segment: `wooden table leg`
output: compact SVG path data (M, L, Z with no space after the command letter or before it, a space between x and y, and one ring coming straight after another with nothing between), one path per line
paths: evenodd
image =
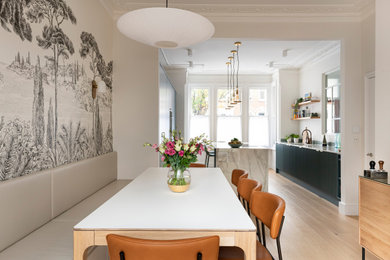
M87 254L86 249L89 247L94 245L94 231L74 231L74 248L73 246L74 255L73 259L76 260L83 260L87 259Z
M252 232L236 232L235 237L235 246L239 247L244 251L246 260L256 260L256 234L253 230Z

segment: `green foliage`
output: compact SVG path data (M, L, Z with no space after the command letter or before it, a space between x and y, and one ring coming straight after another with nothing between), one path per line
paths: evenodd
M208 89L194 89L192 93L192 111L193 115L206 115L207 112L209 107L208 96Z

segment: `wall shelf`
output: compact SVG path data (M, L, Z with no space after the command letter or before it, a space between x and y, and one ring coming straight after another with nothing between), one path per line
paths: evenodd
M305 120L316 119L320 119L320 117L302 117L300 118L293 118L291 119L295 121L300 120Z
M310 105L314 103L318 103L321 101L319 100L309 100L311 101L307 101L298 103L299 108L300 107L306 105ZM295 108L295 104L293 104L292 107Z

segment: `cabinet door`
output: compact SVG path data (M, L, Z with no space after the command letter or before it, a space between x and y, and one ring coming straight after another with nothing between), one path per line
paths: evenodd
M316 188L319 188L320 184L320 166L321 168L320 162L320 158L322 153L314 150L308 149L304 149L306 150L304 155L305 163L305 181L312 186Z
M277 170L282 171L284 171L284 162L283 164L284 156L284 146L286 145L280 144L276 144L276 166Z
M295 176L296 170L296 166L294 150L295 147L291 146L285 146L284 149L284 171L289 174Z
M292 174L293 175L297 178L305 182L307 182L306 177L306 163L305 154L307 149L305 149L294 147L295 148L292 152L290 156L294 157L295 164L294 167Z
M338 177L339 167L338 158L338 154L329 153L327 152L323 152L321 158L321 183L320 187L322 191L334 198L338 198Z

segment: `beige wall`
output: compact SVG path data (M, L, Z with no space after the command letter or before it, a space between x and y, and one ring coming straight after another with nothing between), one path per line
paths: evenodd
M312 92L313 97L317 97L322 101L308 106L309 110L310 108L311 113L316 112L320 114L321 119L299 121L300 129L300 134L307 126L312 132L313 140L322 142L323 134L325 125L323 126L325 122L325 110L323 110L324 99L322 95L323 93L323 75L336 69L340 68L340 52L338 48L331 53L316 62L305 65L300 71L299 96L303 97L305 93ZM326 137L328 142L335 142L335 134L328 134Z
M369 73L375 71L375 14L371 14L362 21L362 38L363 60L363 72L364 74Z
M114 77L115 87L113 91L113 110L114 150L118 152L118 179L133 179L149 167L154 166L158 166L158 158L157 153L150 148L143 148L144 142L157 143L159 134L158 131L158 109L159 105L158 76L158 49L141 44L131 40L121 35L114 25Z
M277 75L278 88L277 89L277 100L278 98L277 106L278 104L277 126L279 135L277 135L277 141L293 133L295 134L299 133L299 122L291 120L292 116L292 111L291 106L298 97L299 95L299 70L295 70L281 69Z
M390 122L390 118L389 114L390 108L390 104L389 100L390 94L390 28L390 18L389 14L390 6L390 1L386 0L376 0L376 39L375 72L376 76L375 97L375 156L376 159L385 161L385 168L389 171L390 157L390 140L389 136Z

